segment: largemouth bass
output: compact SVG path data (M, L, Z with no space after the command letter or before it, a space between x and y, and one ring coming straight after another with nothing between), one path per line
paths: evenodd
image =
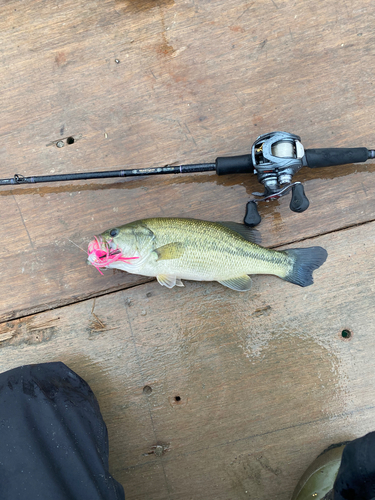
M88 262L97 268L116 268L135 274L156 277L160 284L169 288L176 286L183 286L182 279L202 281L217 281L223 285L237 291L248 291L252 281L248 275L257 274L271 274L301 286L307 286L313 283L312 273L325 262L328 253L321 247L315 247L277 251L264 248L258 245L257 231L241 224L230 222L212 222L192 219L172 218L150 218L136 221L105 231L89 244Z

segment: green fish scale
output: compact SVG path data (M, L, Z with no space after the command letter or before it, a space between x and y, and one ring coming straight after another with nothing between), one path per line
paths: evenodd
M146 271L146 268L156 274L165 274L174 275L180 278L206 280L222 280L247 274L275 274L282 277L286 275L292 264L291 259L284 253L266 249L246 240L239 234L219 224L205 221L199 221L192 219L168 219L151 219L140 221L156 235L153 244L154 249L159 248L167 244L181 242L185 250L183 255L175 259L156 261L156 256L152 259L148 259L141 271Z

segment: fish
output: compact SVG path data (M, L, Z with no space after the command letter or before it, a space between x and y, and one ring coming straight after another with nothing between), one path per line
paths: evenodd
M88 248L88 262L101 272L102 268L120 269L129 273L156 278L159 283L165 287L184 286L182 280L209 281L216 281L233 290L244 292L251 289L251 275L266 274L275 275L286 281L304 287L313 284L312 273L327 260L327 250L318 246L277 251L259 246L260 240L258 231L236 222L215 222L186 218L150 218L132 222L105 231L90 242Z

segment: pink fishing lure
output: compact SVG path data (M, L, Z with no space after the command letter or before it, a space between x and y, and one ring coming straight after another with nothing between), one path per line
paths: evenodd
M88 248L88 256L91 257L90 260L91 264L98 269L99 273L103 275L103 274L100 268L105 267L114 262L118 261L118 260L126 262L133 259L137 259L140 257L124 257L120 249L110 249L109 244L111 241L105 243L100 240L95 235L95 239L89 243Z

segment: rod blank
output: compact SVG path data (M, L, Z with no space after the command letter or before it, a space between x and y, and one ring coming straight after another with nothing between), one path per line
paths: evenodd
M11 185L28 184L64 181L66 181L112 178L151 175L169 174L190 173L195 173L199 172L212 171L216 170L216 163L203 163L201 164L196 164L173 166L158 167L141 169L132 169L111 171L91 172L68 174L41 176L31 176L27 177L17 174L12 178L4 179L0 179L0 185Z

